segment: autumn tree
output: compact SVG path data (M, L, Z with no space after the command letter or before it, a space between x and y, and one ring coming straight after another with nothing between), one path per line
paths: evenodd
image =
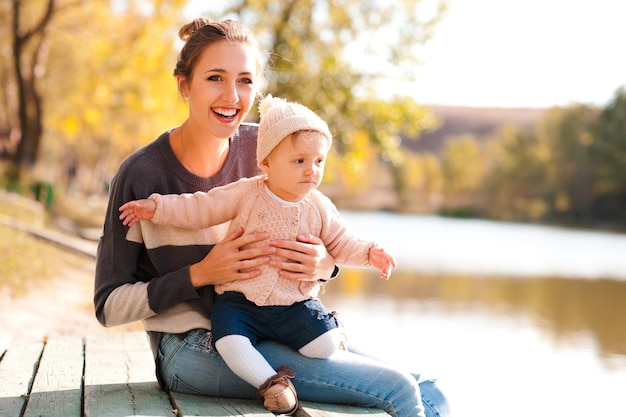
M16 169L13 174L19 178L19 168L32 166L36 160L43 130L42 111L42 100L38 85L38 81L45 71L46 56L46 32L55 11L55 0L48 0L39 7L31 2L22 2L18 0L11 0L2 4L3 10L2 21L10 27L11 45L9 61L13 64L2 69L5 71L12 70L12 78L4 73L5 104L10 105L10 94L14 91L15 97L14 101L17 117L7 117L7 123L17 123L19 127L9 126L13 131L17 132L18 139L17 146L12 156L12 161Z
M626 225L626 89L622 87L616 91L614 98L601 112L594 130L594 141L590 146L593 160L598 162L595 167L596 176L592 188L592 196L595 215L599 221L607 220L618 221Z
M255 31L269 52L269 92L307 105L328 121L335 135L335 148L341 156L346 183L350 182L348 177L365 178L365 171L372 171L371 161L360 157L364 138L376 157L393 165L400 165L404 162L399 139L400 133L412 138L435 123L429 110L417 104L415 99L404 94L383 94L376 88L382 80L412 80L419 53L417 48L433 36L435 27L446 9L446 1L405 0L388 3L372 0L349 0L337 1L293 0L279 2L268 0L242 1L224 1L222 6L207 6L215 16L234 16Z
M67 174L73 170L78 171L79 188L94 191L101 190L103 185L117 169L121 161L132 152L155 138L157 134L184 121L186 107L178 95L172 71L175 65L177 49L177 31L180 21L180 12L185 2L181 0L152 1L152 7L146 8L147 2L126 2L124 7L112 8L109 2L92 3L89 9L66 13L57 19L54 42L51 47L51 64L57 69L46 77L45 89L50 107L46 120L48 125L46 148L54 158L64 163L56 172L60 180L67 180ZM90 22L88 28L77 24L82 21Z
M188 17L181 16L188 2L183 0L131 0L116 2L98 0L88 3L75 0L50 0L46 2L25 2L3 0L2 23L13 21L4 13L10 5L29 15L14 21L32 25L40 21L45 14L42 5L49 5L52 15L40 37L34 36L34 29L43 25L23 26L15 32L24 40L39 40L29 48L29 56L40 59L34 67L45 71L33 71L40 99L40 144L22 152L31 165L38 160L51 167L39 169L47 179L62 180L72 172L89 187L95 187L115 171L120 161L131 152L154 138L157 133L174 126L184 118L185 106L179 99L171 72L179 49L177 30ZM212 19L237 18L252 29L271 53L268 91L310 106L329 122L335 135L335 148L338 152L336 180L367 187L364 173L375 176L377 164L387 164L399 169L406 158L400 147L399 133L412 137L435 123L431 112L406 95L382 94L377 88L381 79L410 80L419 53L415 48L433 35L433 29L445 9L445 2L433 2L430 11L423 0L401 1L389 6L376 1L355 1L332 2L296 0L282 2L258 1L227 1L220 5L207 2ZM10 87L12 80L2 68L2 75ZM197 8L196 15L208 15ZM25 148L26 139L18 141ZM3 120L18 120L7 116ZM38 44L40 53L34 53Z
M538 141L546 146L549 157L545 165L546 176L542 181L547 192L543 196L550 207L550 214L564 220L579 222L589 222L592 217L592 185L594 175L593 171L602 161L594 161L590 151L594 142L593 131L600 109L579 103L566 107L553 107L538 124L536 131Z
M393 169L399 200L399 205L398 209L402 211L422 213L430 213L438 211L442 204L444 181L440 158L431 153L418 154L406 151L404 158L404 163L400 169Z
M147 141L147 131L157 129L180 112L172 111L173 106L181 107L171 73L176 57L176 32L186 0L155 0L151 2L132 0L117 2L102 0L87 2L76 0L50 0L34 2L7 0L0 3L0 21L3 25L2 51L3 59L0 68L0 129L2 154L11 158L16 169L8 171L15 173L37 170L42 156L51 163L75 160L87 167L100 167L110 176L111 169L105 159L110 158L115 166L120 159L116 154L125 155ZM53 182L55 172L45 171L42 175Z
M488 216L495 219L511 221L512 220L539 220L549 212L548 202L543 197L545 184L547 163L549 163L549 151L545 144L540 143L534 131L529 131L508 127L502 130L492 145L493 149L493 160L482 184L483 192L488 203L484 208Z
M446 143L441 158L442 171L444 184L444 204L448 209L451 207L474 210L476 209L476 198L478 189L482 182L486 164L485 158L480 146L476 138L468 135L449 139Z

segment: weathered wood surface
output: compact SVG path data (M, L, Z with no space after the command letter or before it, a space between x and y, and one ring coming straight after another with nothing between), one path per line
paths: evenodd
M250 417L273 417L274 415L263 408L259 401L204 397L175 393L167 394L160 389L156 380L152 356L145 332L119 332L90 335L84 339L80 337L56 337L46 341L11 340L0 335L0 417L125 417L129 416L158 417L186 416L211 417L245 416ZM295 417L339 417L365 415L387 416L380 410L302 401Z
M160 389L156 380L153 359L147 343L145 334L141 333L117 333L103 334L88 337L85 346L85 383L84 388L85 416L94 417L107 415L126 416L172 416L172 408L167 394Z

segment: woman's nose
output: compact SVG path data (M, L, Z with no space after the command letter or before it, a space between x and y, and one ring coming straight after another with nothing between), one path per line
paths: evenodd
M225 84L225 89L222 95L224 101L229 104L234 104L238 102L239 100L239 96L236 85Z

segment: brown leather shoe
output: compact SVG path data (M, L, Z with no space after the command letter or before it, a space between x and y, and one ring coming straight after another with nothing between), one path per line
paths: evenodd
M277 414L292 415L298 409L298 401L296 392L294 387L289 379L293 378L296 374L289 367L284 365L277 368L277 373L273 376L267 379L261 386L258 391L258 398L264 400L264 407L268 410Z

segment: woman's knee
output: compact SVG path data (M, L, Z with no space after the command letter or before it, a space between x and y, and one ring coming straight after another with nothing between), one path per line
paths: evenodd
M420 389L426 417L447 417L452 416L449 403L447 398L443 392L436 383L435 380L425 380L419 382Z

